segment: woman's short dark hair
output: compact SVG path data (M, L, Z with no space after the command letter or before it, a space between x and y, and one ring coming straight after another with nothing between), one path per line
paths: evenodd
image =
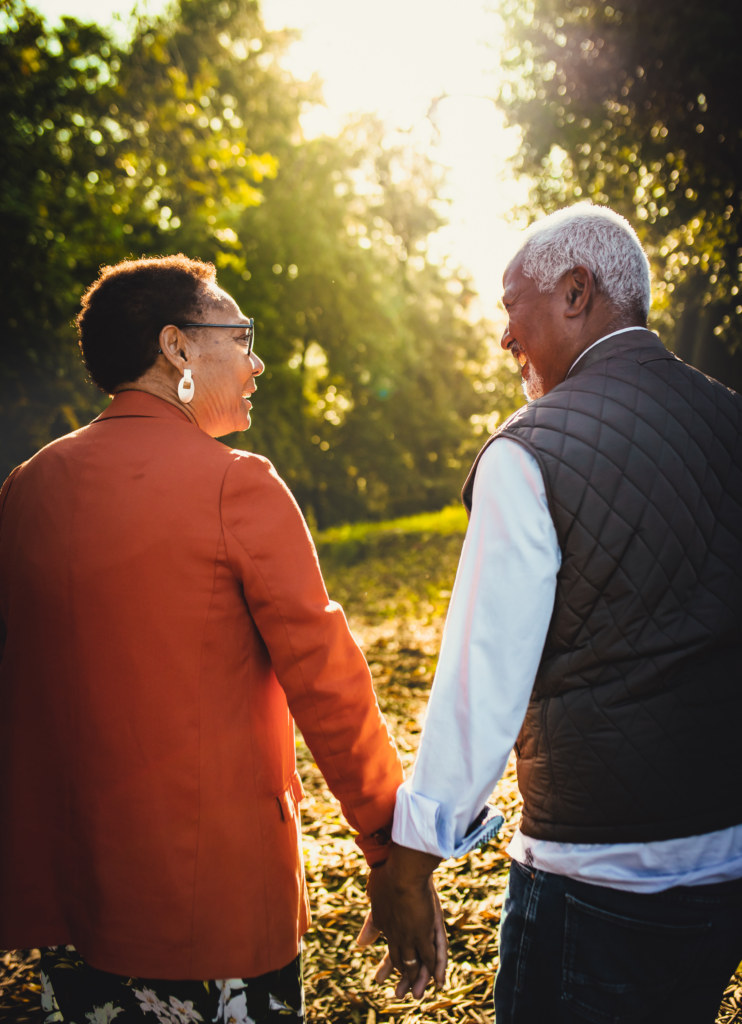
M204 298L204 286L215 282L216 272L214 264L178 255L127 260L102 268L98 279L87 290L81 299L82 308L76 320L84 363L94 383L104 392L110 394L121 384L137 380L153 365L158 355L160 330L165 326L198 319Z

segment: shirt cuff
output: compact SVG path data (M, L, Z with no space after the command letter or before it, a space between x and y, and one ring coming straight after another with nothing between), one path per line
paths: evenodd
M504 821L503 817L495 807L486 804L481 823L457 843L454 833L453 823L445 821L443 806L436 801L411 790L408 781L398 788L392 836L395 843L446 859L463 857L476 847L485 844L498 833Z

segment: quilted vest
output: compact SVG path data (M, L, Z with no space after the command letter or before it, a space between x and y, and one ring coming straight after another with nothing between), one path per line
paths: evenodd
M579 360L563 383L515 413L487 443L506 436L525 447L540 464L562 557L553 613L526 716L516 747L519 786L524 800L522 831L533 838L574 843L648 842L705 833L742 824L742 397L679 360L649 331L638 329L600 343ZM462 499L470 510L479 453L465 486ZM528 629L529 608L516 609L517 628Z

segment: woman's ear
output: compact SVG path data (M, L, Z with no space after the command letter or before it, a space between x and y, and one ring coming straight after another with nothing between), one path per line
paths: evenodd
M179 329L173 325L166 325L160 332L159 336L160 352L177 371L182 374L183 368L188 359L185 351L182 345L183 337Z

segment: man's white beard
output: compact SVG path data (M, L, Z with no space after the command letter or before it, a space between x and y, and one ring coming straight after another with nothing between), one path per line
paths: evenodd
M543 379L533 368L532 364L529 362L527 366L525 375L522 380L522 389L528 402L538 399L544 396L544 383Z

